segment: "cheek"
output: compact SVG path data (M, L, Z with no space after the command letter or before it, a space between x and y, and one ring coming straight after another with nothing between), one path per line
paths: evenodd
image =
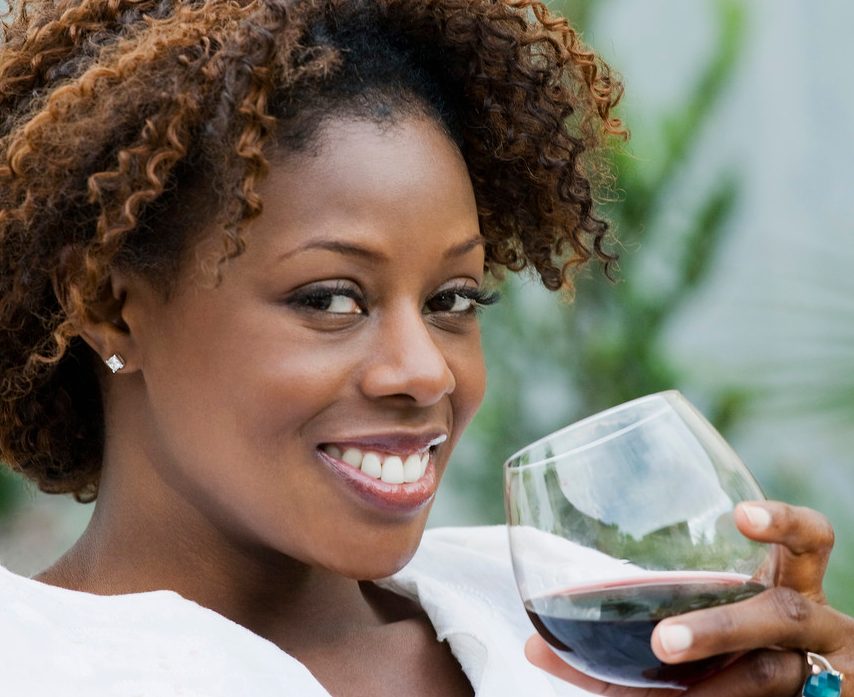
M350 354L330 343L309 342L299 328L244 320L226 324L193 320L172 328L169 338L151 350L144 378L151 427L145 438L150 459L160 478L198 509L263 540L273 547L295 551L283 532L316 517L316 502L328 496L314 458L314 446L305 435L305 426L347 392L348 378L355 368L347 363Z
M299 440L302 429L317 416L348 394L351 377L357 366L354 355L334 346L318 345L303 341L281 341L267 351L257 345L259 360L249 369L244 370L235 389L235 397L230 405L237 420L237 427L244 438L255 439L249 446L258 448L265 443L280 452L282 448Z
M455 428L457 435L469 424L483 400L486 387L486 370L479 332L460 349L454 352L448 362L455 379L456 386L451 398L454 410Z
M246 451L281 457L283 447L290 445L303 425L337 398L346 388L347 376L352 372L348 354L332 346L319 346L306 341L298 330L257 332L248 327L232 327L230 332L220 335L209 331L206 335L211 343L178 375L166 375L159 380L161 392L169 392L163 403L185 427L191 427L203 447L217 454L232 451L232 457ZM177 352L186 357L194 351L186 346ZM196 409L186 410L187 404L197 405Z
M281 452L285 435L294 432L309 415L321 409L330 392L337 390L337 376L330 367L341 363L341 355L331 362L328 353L307 342L299 327L280 321L264 307L256 311L246 309L248 302L238 306L206 299L205 303L193 303L187 308L177 304L160 314L159 320L143 338L145 352L143 380L152 420L162 442L180 462L199 462L209 470L222 460L246 461L246 453L254 453L255 459L265 451L269 453Z

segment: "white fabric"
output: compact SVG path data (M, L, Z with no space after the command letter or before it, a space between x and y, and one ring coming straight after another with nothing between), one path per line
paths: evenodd
M299 697L330 697L305 666L270 642L214 612L167 590L120 596L101 596L61 589L18 576L0 567L0 693L21 697ZM428 530L411 564L379 585L418 601L433 624L438 639L447 641L479 697L568 697L588 694L533 667L525 660L521 646L532 630L516 591L510 564L506 529L500 526L485 528L463 528Z

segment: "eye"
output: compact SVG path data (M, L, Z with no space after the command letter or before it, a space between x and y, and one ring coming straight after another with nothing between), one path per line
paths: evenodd
M333 293L328 295L328 302L325 311L336 314L362 314L362 311L355 299L346 295L338 293Z
M431 312L451 314L459 314L472 313L483 307L493 304L498 301L499 297L498 293L488 293L478 288L466 286L453 287L438 292L427 301L426 308Z
M340 315L357 315L366 314L362 295L357 289L349 285L338 283L334 285L315 284L298 289L287 300L287 304L303 310Z

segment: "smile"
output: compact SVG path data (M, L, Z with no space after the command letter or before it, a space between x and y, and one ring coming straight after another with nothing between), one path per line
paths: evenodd
M412 515L429 503L435 495L438 479L434 453L439 445L448 439L446 434L428 436L405 436L397 435L360 438L356 441L327 442L318 446L318 454L345 487L361 501L375 510L379 509L394 514Z
M382 453L350 446L348 447L329 444L320 447L326 454L360 471L367 476L391 484L399 484L416 482L424 476L430 461L431 452L429 448L422 451L408 454Z

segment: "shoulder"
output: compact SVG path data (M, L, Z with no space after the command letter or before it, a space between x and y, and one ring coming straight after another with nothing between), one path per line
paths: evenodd
M239 694L329 697L303 666L264 639L169 590L120 596L99 596L55 587L16 575L0 566L0 651L3 659L0 692L25 697L64 695L68 697L94 697L133 694L142 697L171 697L175 695L203 695L213 697Z
M467 565L479 565L484 563L504 567L511 569L508 532L505 525L433 528L426 531L415 557L433 560L453 558L463 562Z
M437 591L472 598L478 598L488 606L515 611L521 607L512 572L506 526L480 526L476 527L455 527L430 529L426 532L416 553L408 565L393 578L407 587L419 583Z
M429 617L439 640L446 640L479 694L500 695L536 694L541 697L578 697L586 693L535 668L524 658L523 643L534 631L524 609L513 575L507 528L502 526L439 528L428 530L411 562L399 572L379 583L418 602Z

